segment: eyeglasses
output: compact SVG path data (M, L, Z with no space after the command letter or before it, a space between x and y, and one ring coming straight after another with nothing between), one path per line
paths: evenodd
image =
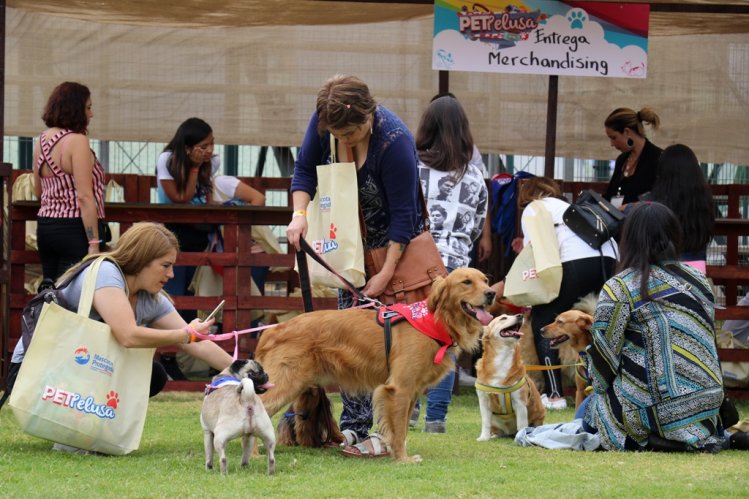
M351 128L347 131L343 130L337 130L329 129L329 131L335 138L340 139L338 140L348 138L352 136L356 133L362 130L366 123Z

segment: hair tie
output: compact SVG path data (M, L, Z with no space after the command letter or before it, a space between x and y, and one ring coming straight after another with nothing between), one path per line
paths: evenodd
M351 106L350 104L345 104L345 107L350 110Z

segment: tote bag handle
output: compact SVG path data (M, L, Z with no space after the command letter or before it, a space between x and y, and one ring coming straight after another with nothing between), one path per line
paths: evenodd
M123 276L123 280L125 284L124 290L127 296L129 292L126 280L124 278L124 274L118 264L111 258L107 256L101 256L96 258L94 262L90 266L84 280L82 287L77 314L88 318L92 307L93 298L99 269L103 261L107 260L114 264Z

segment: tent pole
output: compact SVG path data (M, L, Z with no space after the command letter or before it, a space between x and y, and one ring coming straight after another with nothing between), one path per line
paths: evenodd
M556 143L556 128L557 116L558 94L558 75L549 75L549 83L547 107L546 145L545 150L545 161L544 176L554 179L554 166Z
M439 80L438 83L438 94L444 94L449 92L449 71L445 70L439 70L438 75Z

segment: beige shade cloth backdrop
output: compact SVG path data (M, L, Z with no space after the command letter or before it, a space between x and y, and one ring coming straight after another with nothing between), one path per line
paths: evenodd
M339 10L310 11L307 16L279 9L275 25L262 18L209 16L209 11L189 10L187 5L207 6L206 2L97 2L102 11L62 10L63 16L54 8L68 4L71 8L92 2L10 1L6 14L5 135L36 136L44 126L40 118L46 98L54 86L64 80L80 81L91 87L95 114L89 130L93 139L167 142L181 121L197 115L212 124L218 143L299 146L314 105L316 92L324 80L336 73L352 73L365 80L378 101L397 112L414 132L421 113L438 88L438 73L431 69L432 6L411 5L353 4L334 2L217 2L221 7L260 4L266 8L331 4ZM650 137L661 147L680 141L693 147L702 161L749 164L749 15L709 15L652 13L648 76L646 80L602 78L560 77L556 151L557 156L611 160L616 156L603 132L603 119L614 108L652 106L662 118L662 128ZM548 83L548 76L451 72L450 89L465 105L477 145L485 152L544 155ZM340 22L407 18L364 24L314 24L331 18ZM151 17L126 15L146 6L158 6ZM236 27L225 21L237 18Z

